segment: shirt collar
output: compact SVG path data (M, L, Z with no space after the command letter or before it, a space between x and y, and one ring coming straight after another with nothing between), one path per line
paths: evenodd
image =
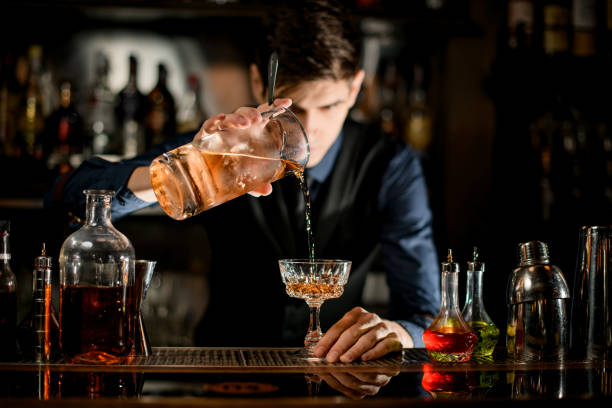
M334 142L330 147L320 162L316 165L312 167L306 169L307 175L319 183L323 183L327 178L331 172L332 169L340 150L341 145L342 143L343 133L342 130Z

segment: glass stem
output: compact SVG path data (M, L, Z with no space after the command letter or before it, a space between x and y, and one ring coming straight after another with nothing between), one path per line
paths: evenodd
M307 335L306 335L304 343L306 348L311 351L322 337L322 332L320 326L319 314L320 312L320 304L308 304L310 311L310 321Z

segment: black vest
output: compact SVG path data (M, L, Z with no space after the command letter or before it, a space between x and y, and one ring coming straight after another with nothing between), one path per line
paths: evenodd
M212 254L209 284L211 289L209 305L202 320L196 329L196 345L209 346L301 346L308 324L308 308L303 300L289 298L280 277L278 260L286 258L308 258L308 249L304 224L304 207L302 195L296 177L289 176L273 183L273 192L270 196L257 198L245 195L207 211L201 216L209 236ZM379 242L381 219L377 207L381 180L391 158L397 151L397 144L375 131L350 121L345 124L342 145L333 169L326 182L322 184L312 207L312 222L316 258L351 259L352 268L344 293L340 298L326 301L321 308L321 324L324 331L353 307L360 304L365 278L379 256Z

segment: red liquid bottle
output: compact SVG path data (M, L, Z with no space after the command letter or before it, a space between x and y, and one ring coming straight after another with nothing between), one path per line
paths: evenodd
M452 252L449 248L447 262L442 263L442 299L440 312L423 335L423 341L431 359L440 362L462 362L469 361L475 344L477 340L477 335L462 317L458 303L458 279L459 265L452 260Z

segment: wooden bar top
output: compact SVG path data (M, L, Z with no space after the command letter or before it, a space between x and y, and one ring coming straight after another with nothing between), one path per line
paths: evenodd
M102 406L113 405L190 406L339 406L366 405L387 406L433 404L530 404L542 399L555 400L555 406L583 401L591 405L612 406L612 361L516 361L508 358L503 349L497 350L491 358L473 357L470 362L457 364L431 363L425 349L406 349L374 361L330 364L324 361L310 361L300 358L297 348L154 348L151 356L136 357L126 363L114 365L92 365L67 363L61 360L46 364L21 361L0 364L0 406L68 405L84 403Z

